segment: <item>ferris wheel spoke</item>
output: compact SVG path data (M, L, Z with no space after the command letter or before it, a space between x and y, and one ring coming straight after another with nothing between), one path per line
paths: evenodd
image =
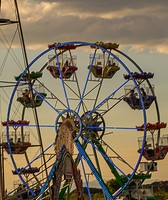
M81 158L80 160L82 167L83 172L85 181L86 183L87 192L89 199L90 200L92 200L91 195L91 193L89 187L89 180L87 179L86 172L84 166L83 161Z
M91 73L91 69L95 58L97 49L96 49L94 53L93 57L91 61L89 70L87 74L85 82L82 93L80 99L79 103L77 107L77 113L78 113L82 104L85 94L89 79L90 73Z
M106 127L102 126L87 126L84 128L89 129L95 130L93 129L98 130L96 129L101 130L105 129L108 130L138 130L138 128L134 127L125 127L111 126L104 126Z
M74 74L75 76L75 81L77 86L77 90L76 92L73 88L69 87L71 86L69 85L65 82L66 87L74 94L75 98L77 98L79 101L81 98L81 90L79 85L78 80L76 73ZM82 101L82 108L84 113L85 111L86 109L87 111L87 107L84 101ZM76 105L76 108L74 110L76 111L78 109L78 105Z
M109 149L115 154L117 159L118 159L122 162L126 164L128 166L129 166L130 169L134 170L134 169L125 159L120 156L122 155L120 155L108 144L103 140L100 142L107 147ZM106 151L107 151L107 150L106 149ZM109 157L110 159L110 156Z
M105 151L101 145L98 141L94 140L94 142L92 142L85 137L84 136L84 140L88 142L87 143L91 145L93 149L94 149L100 153L101 155L106 161L109 165L109 166L112 170L114 172L115 176L119 176L119 172L118 174L119 171L123 176L127 176L126 175L123 170L120 169L107 155ZM93 143L96 142L95 144Z
M68 95L66 90L65 83L63 77L64 79L63 74L62 72L61 74L61 67L59 61L58 55L60 55L56 52L56 48L54 48L55 51L56 63L58 63L58 70L60 75L60 79L61 81L62 87L64 94L64 95L66 102L68 110L70 110L70 106L68 98Z
M39 95L37 96L41 98L40 99L46 103L50 108L59 114L60 113L54 106L49 103L50 102L45 99L47 98L45 98L38 92L36 92L38 91L33 88L34 93L37 95Z
M36 90L38 89L34 88L35 87L26 81L25 82L25 83L28 87L30 91L32 98L30 96L30 99L33 105L34 109L35 109L36 105L36 101L41 101L46 103L46 105L47 105L58 114L61 112L53 106L47 99L46 101L46 97L45 97L38 91ZM55 99L56 98L59 102L61 102L61 103L66 109L66 105L62 103L61 100L58 99L60 98L57 98L52 92L52 96L53 94ZM44 84L41 85L44 86ZM46 86L45 89L47 89Z
M118 91L126 85L129 80L127 80L119 86L117 87L119 88L117 88L109 95L104 99L96 106L90 111L84 116L86 117L90 115L90 114L96 111L102 107L106 102L108 102L111 97Z
M55 143L54 141L53 143L49 145L45 150L44 148L44 151L39 154L33 159L31 159L33 160L29 162L26 166L22 167L22 168L19 172L17 168L15 169L18 174L20 174L26 169L30 166L32 165L30 164L32 164L38 159L52 147Z
M81 91L80 86L78 81L78 77L76 73L77 72L74 73L76 85L77 87L76 91L74 90L70 87L69 86L69 85L65 83L68 88L73 92L78 99L80 99L81 95ZM73 60L71 51L69 49L70 58L71 56L71 61L72 65L75 65ZM82 103L83 112L85 110L84 106L85 106L83 102Z
M84 158L86 161L92 172L102 188L102 189L104 193L107 197L110 200L114 199L113 198L109 190L103 180L98 172L87 154L84 150L82 146L78 140L76 143L76 145L78 150Z
M38 81L41 86L42 84L42 88L43 86L45 90L50 93L52 98L53 98L57 101L66 109L67 109L67 107L62 101L59 97L58 99L58 95L56 95L48 88L42 83L38 80L36 81ZM44 99L43 97L42 101ZM47 98L46 97L46 99L47 99ZM49 105L50 105L50 104L49 103Z
M29 125L21 124L16 124L12 123L14 124L10 124L10 126L15 128L24 127L35 128L39 127L40 128L56 128L56 126L55 125L51 125L45 124L47 125L43 124L38 124L40 125L34 124L27 124Z
M36 199L41 199L42 196L46 190L49 185L49 184L52 179L53 178L56 166L57 163L55 162L51 168L51 169L47 178L47 179L41 189L40 194L39 192L39 197Z

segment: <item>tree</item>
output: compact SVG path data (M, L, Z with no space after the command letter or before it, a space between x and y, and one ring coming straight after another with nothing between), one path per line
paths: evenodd
M118 182L116 181L118 180L112 179L108 181L107 182L107 186L111 193L113 193L120 188L120 186Z

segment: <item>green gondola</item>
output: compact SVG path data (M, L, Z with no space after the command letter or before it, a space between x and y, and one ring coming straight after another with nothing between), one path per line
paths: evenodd
M35 106L36 107L42 106L41 105L43 101L43 98L46 98L47 94L45 93L38 93L40 94L36 94L34 98L34 100L31 100L30 98L30 102L26 103L23 99L23 97L18 97L17 100L18 101L24 106L28 108L31 108Z
M24 80L30 80L40 78L42 77L42 73L40 72L36 72L32 71L30 74L26 73L25 76L24 74L21 80L23 81ZM18 81L22 75L21 73L20 75L15 77L15 80Z

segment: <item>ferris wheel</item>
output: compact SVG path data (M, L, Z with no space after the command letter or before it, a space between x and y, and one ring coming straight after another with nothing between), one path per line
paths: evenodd
M159 110L153 85L148 81L153 78L154 74L150 72L145 72L130 58L118 49L119 45L115 43L107 43L99 42L95 43L83 42L67 42L63 43L56 43L49 45L47 49L34 58L25 70L19 75L15 75L16 83L9 104L7 116L7 120L1 123L6 127L7 142L3 146L10 155L14 167L13 174L18 175L29 194L32 198L41 199L45 196L49 196L55 199L61 199L66 196L69 196L72 190L76 188L78 199L83 199L83 187L86 187L87 195L91 200L91 194L90 187L96 184L102 189L102 192L107 199L114 199L124 191L128 190L129 186L136 180L142 182L149 177L149 172L156 170L156 160L163 159L166 155L168 148L166 142L167 136L160 137L160 129L166 127L166 123L160 122ZM114 191L110 191L107 181L111 179L117 182L117 186ZM139 167L141 166L146 169L146 173L139 172ZM151 162L141 162L142 157ZM21 117L18 117L18 113L21 113ZM152 121L158 122L156 123L148 123Z

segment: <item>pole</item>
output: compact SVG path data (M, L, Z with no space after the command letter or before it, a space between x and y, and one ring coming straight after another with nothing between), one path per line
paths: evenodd
M4 163L3 158L3 148L1 143L0 145L0 200L2 200L4 195L4 166L3 161Z
M2 130L0 127L0 200L2 200L4 195L4 160L3 151L2 136ZM1 88L0 90L0 114L1 112ZM1 118L0 120L1 122Z
M2 146L0 146L0 170L1 168L0 173L0 200L2 200L2 153L1 155Z

